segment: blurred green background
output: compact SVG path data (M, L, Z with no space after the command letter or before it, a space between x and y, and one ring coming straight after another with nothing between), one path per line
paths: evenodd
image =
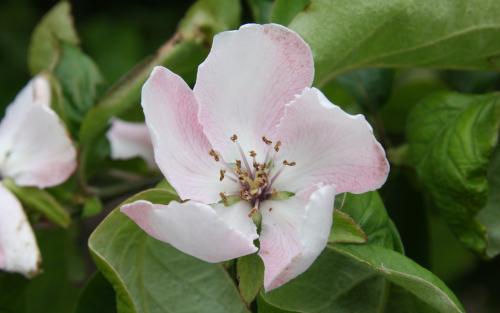
M440 277L454 290L466 307L468 313L500 313L500 292L498 288L500 280L500 257L490 261L483 260L464 249L450 232L444 222L433 213L425 199L412 182L410 170L406 171L404 167L398 167L382 191L386 206L400 233L408 256ZM148 55L172 35L178 22L193 1L95 1L80 0L72 2L76 26L80 35L83 50L93 58L101 70L105 81L102 88L106 88ZM411 106L419 99L434 90L445 89L471 93L481 93L500 90L500 77L497 73L483 72L412 70L389 71L388 84L391 92L379 117L384 122L391 144L396 145L402 141L401 122L390 120L399 115L403 120L408 109L400 104ZM26 60L28 47L32 30L40 19L57 1L1 0L0 8L0 109L4 109L29 78ZM360 101L351 95L342 80L345 75L323 89L332 101L351 111L359 111ZM244 5L243 21L251 20L249 6ZM84 250L86 238L82 238L82 247Z

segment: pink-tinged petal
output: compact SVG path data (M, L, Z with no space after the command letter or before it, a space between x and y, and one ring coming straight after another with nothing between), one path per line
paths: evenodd
M240 157L237 150L229 139L233 134L237 134L244 151L254 150L259 152L258 158L264 156L264 144L261 136L274 136L275 128L284 113L285 104L306 87L311 85L314 74L312 54L309 47L298 34L287 28L276 24L259 25L248 24L242 26L239 30L223 32L215 36L211 50L206 60L199 66L197 80L194 91L200 106L200 121L208 138L214 147L221 152L228 162Z
M161 171L176 190L182 199L189 199L207 203L214 203L220 200L219 192L235 193L238 189L238 185L227 179L219 182L219 172L223 168L221 162L217 162L208 155L211 147L197 119L198 105L192 91L184 81L177 75L162 67L156 67L142 89L142 104L144 111L146 123L149 129L153 143L155 159Z
M5 117L0 124L0 174L11 178L20 186L36 186L42 188L57 185L63 182L69 177L76 167L76 151L64 126L57 115L50 107L50 86L46 76L37 76L24 88L8 108Z
M282 147L278 154L277 164L285 160L297 162L295 166L287 166L278 177L273 187L279 190L284 190L295 192L305 187L319 183L334 185L338 193L348 192L355 193L361 193L376 189L383 185L389 172L389 165L383 148L374 136L371 127L362 115L350 115L337 106L333 104L318 90L314 88L306 88L303 93L287 106L286 113L278 128L278 133L276 137L282 141Z
M33 231L19 202L13 194L9 191L0 183L0 269L11 272L19 273L29 277L33 276L38 272L41 261L41 257Z
M106 135L110 144L111 152L111 159L130 159L136 157L140 157L144 159L151 168L155 168L156 164L154 158L153 148L149 131L145 123L129 122L117 118L113 119L110 128Z
M250 209L249 203L241 201L231 206L226 207L220 203L212 206L192 201L181 203L173 201L166 205L155 204L141 200L122 206L121 211L127 215L149 235L161 241L168 243L185 253L205 261L214 263L228 260L256 252L257 249L252 242L259 237L252 219L248 217Z
M259 255L265 264L264 287L266 292L279 287L307 270L323 250L327 243L329 235L331 229L335 191L333 186L317 186L314 192L310 189L299 193L287 200L279 201L266 201L261 205L262 219L262 229L260 237L260 248Z

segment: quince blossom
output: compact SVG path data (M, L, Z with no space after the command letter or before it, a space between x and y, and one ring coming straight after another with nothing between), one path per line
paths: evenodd
M76 152L63 124L59 119L57 115L50 107L50 99L51 95L49 81L45 76L39 75L31 80L17 96L7 109L5 116L0 124L0 179L10 178L17 186L31 186L42 188L58 185L67 179L76 168ZM0 181L0 269L11 272L17 272L29 277L37 273L41 258L33 231L19 201Z
M326 245L331 228L334 197L341 192L362 193L379 188L386 180L389 169L384 150L374 137L370 126L362 115L349 115L329 101L318 89L310 87L315 76L311 50L301 37L285 27L273 24L264 25L248 24L235 31L228 31L216 35L209 56L199 67L196 83L193 90L177 75L162 67L156 67L142 89L142 106L153 143L155 159L162 172L184 201L173 201L166 205L142 200L122 206L121 210L151 236L172 245L181 251L208 262L220 262L257 252L265 264L264 287L267 292L278 287L302 273L314 262ZM260 249L253 243L257 238L260 243Z
M111 126L106 135L110 144L111 154L111 159L118 160L124 160L136 157L140 157L145 160L150 168L156 168L156 164L154 160L153 147L147 126L143 123L133 122L129 122L116 118L111 121Z

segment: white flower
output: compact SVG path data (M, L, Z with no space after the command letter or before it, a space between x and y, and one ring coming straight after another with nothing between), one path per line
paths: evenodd
M106 135L110 144L111 152L111 158L115 160L128 159L136 157L140 157L144 159L151 169L157 167L154 159L152 142L147 127L144 123L129 122L116 118L111 121L111 126Z
M256 252L255 239L260 241L259 254L265 265L264 287L268 291L281 285L305 271L325 248L331 227L334 195L343 192L361 193L378 188L385 182L389 169L384 150L374 137L370 126L362 115L349 115L328 101L320 91L310 87L314 76L313 58L309 46L294 32L280 25L243 25L239 30L220 33L215 37L210 54L199 68L195 87L192 91L180 77L162 67L156 67L142 89L142 104L153 143L156 163L184 202L173 201L167 205L141 201L123 206L122 210L151 236L168 243L188 254L209 262L220 262ZM262 217L260 235L252 219L256 214Z
M40 188L55 186L66 180L76 168L76 152L64 126L54 111L50 107L50 85L48 80L44 75L39 75L31 80L8 107L4 118L0 124L0 178L7 178L12 179L14 183L20 186L34 186ZM16 197L0 182L0 269L12 272L17 272L29 277L37 272L41 258L33 232L20 203Z

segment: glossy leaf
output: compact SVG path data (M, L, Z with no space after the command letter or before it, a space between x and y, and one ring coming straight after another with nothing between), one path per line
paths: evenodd
M76 46L79 42L78 36L74 28L73 22L70 11L70 3L62 1L49 11L35 29L34 31L29 49L29 56L28 61L30 70L32 74L36 74L41 71L46 70L50 70L54 68L61 54L60 43L68 43Z
M80 294L74 313L94 313L98 312L109 313L116 313L116 307L115 294L113 288L100 272L97 272L92 275Z
M117 295L118 312L123 313L186 312L212 312L229 313L248 312L238 293L235 285L221 265L207 263L184 254L172 247L148 236L138 226L122 213L116 209L98 226L89 239L89 248L99 269L113 286ZM156 203L167 203L177 197L164 189L152 189L130 198L127 202L143 199Z
M433 92L446 90L445 83L441 81L439 77L435 71L420 69L412 69L408 70L401 70L397 72L391 94L386 103L380 111L380 116L386 133L400 135L404 134L408 116L413 107L420 101Z
M36 28L32 37L28 59L32 74L44 71L50 75L53 94L52 98L54 107L74 135L77 132L81 121L86 113L94 103L97 95L97 88L102 80L100 72L92 59L81 51L77 34L73 24L69 3L63 1L56 5L41 21Z
M480 222L485 226L487 231L488 245L486 253L490 257L494 257L500 253L500 145L498 145L492 159L488 173L489 193L487 204L479 213L477 217Z
M410 147L409 155L411 156L421 182L437 208L450 226L457 237L470 248L483 254L487 247L485 227L476 220L476 215L486 204L488 193L487 171L490 158L497 140L500 121L500 97L495 94L480 96L469 96L452 93L438 93L420 102L410 115L407 130Z
M316 74L316 85L322 85L340 74L357 68L376 67L421 67L467 69L497 69L500 43L497 39L500 34L500 25L497 17L500 13L500 3L495 0L478 0L473 3L466 0L436 2L431 0L420 1L408 0L377 0L373 1L355 0L312 0L310 4L290 22L290 27L298 32L311 46L315 56Z
M64 101L64 116L68 117L72 122L78 123L82 120L86 112L92 107L97 96L97 89L102 80L101 74L94 62L77 47L62 43L60 49L60 59L54 71L54 73L60 84Z
M316 313L329 312L349 313L354 312L372 313L393 312L422 313L461 313L465 312L460 303L446 285L430 272L421 267L409 259L398 253L376 245L350 245L336 244L327 248L313 265L303 275L280 288L266 294L261 294L259 301L259 313L286 312Z
M368 112L374 113L382 107L388 99L391 93L393 83L394 73L392 69L376 69L363 69L354 71L338 76L337 81L345 88L346 88L361 106Z
M359 195L347 194L340 209L340 210L348 214L361 228L368 238L368 243L381 246L401 252L403 252L403 246L399 237L399 235L392 222L388 216L381 198L377 192L370 192ZM337 199L341 199L340 195Z
M330 234L329 243L366 243L368 240L368 238L362 229L349 215L344 212L335 209L333 219L332 230Z
M278 23L284 25L288 25L299 12L305 9L308 4L309 6L310 0L276 0L274 3L271 14L271 22Z
M237 260L237 266L238 286L241 295L246 304L250 304L255 298L259 292L263 285L264 277L264 265L260 257L256 254L250 254L252 255L243 256Z

